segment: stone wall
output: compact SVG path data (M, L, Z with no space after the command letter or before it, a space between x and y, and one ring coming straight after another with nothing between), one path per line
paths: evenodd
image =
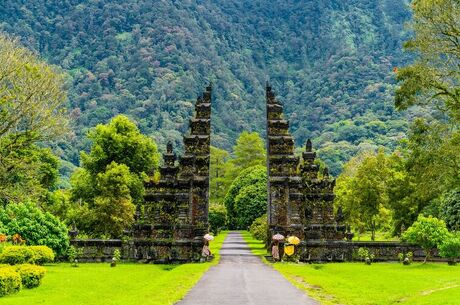
M190 261L190 255L199 255L192 260L200 260L199 253L201 249L201 242L177 241L124 241L117 239L106 240L100 239L76 239L71 241L71 245L83 249L83 255L79 260L82 262L110 262L116 249L120 250L123 260L140 262L145 263L178 263ZM330 241L311 240L306 242L302 242L299 248L301 253L300 258L302 262L333 262L354 261L359 260L356 254L359 248L363 247L369 249L375 256L375 261L398 261L398 254L401 253L413 252L415 261L423 261L425 254L421 248L415 245L398 242L364 242ZM446 261L435 252L432 261Z
M371 253L375 255L375 261L398 261L398 254L403 253L412 252L414 261L422 261L425 257L425 253L421 248L416 245L399 242L365 242L333 241L310 240L306 242L302 242L300 246L300 257L301 261L310 262L328 262L333 261L337 262L344 261L354 261L359 260L357 254L358 248L367 248ZM433 256L432 260L437 261L443 261L436 251Z
M201 255L202 241L185 241L163 240L127 240L113 239L109 240L99 239L75 239L71 241L71 245L82 250L83 254L79 259L80 262L110 262L116 249L120 250L123 261L134 261L144 263L184 263L192 261L200 261Z
M118 239L111 239L107 240L101 239L74 239L70 241L71 245L79 249L83 249L83 254L78 260L82 262L107 262L111 261L114 253L115 249L119 249L122 255L122 259L128 259L128 251L124 250L124 246L122 240Z

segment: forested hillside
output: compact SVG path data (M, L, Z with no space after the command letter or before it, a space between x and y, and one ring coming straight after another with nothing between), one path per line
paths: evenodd
M61 144L61 157L78 165L80 150L90 147L84 136L88 129L122 112L137 120L141 132L154 136L161 148L169 138L179 145L192 111L193 101L209 80L214 83L215 97L213 125L215 146L230 150L240 132L247 129L264 133L264 83L268 79L277 91L291 122L291 130L300 146L308 137L314 138L314 144L321 147L321 156L331 167L334 174L339 172L343 162L364 147L383 145L393 148L406 131L407 121L393 108L394 77L393 68L407 61L401 46L407 35L403 25L410 17L406 0L321 0L191 0L173 1L123 0L23 0L11 1L1 0L0 5L0 30L19 36L25 45L39 52L47 61L63 68L69 74L69 109L73 122L74 137Z

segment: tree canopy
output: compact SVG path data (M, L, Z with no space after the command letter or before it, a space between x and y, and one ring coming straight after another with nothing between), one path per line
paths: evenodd
M61 138L67 131L67 117L64 110L64 105L66 101L66 94L63 75L32 52L20 45L18 41L0 34L0 202L18 202L30 199L42 201L47 197L49 191L53 189L57 181L59 164L57 159L50 150L43 147L47 142Z
M243 170L232 183L224 199L224 203L227 209L227 214L229 226L231 228L247 229L255 219L266 213L267 201L267 171L265 166L257 165Z
M396 92L396 107L403 109L415 104L434 104L442 109L454 119L460 122L460 25L458 21L460 17L460 4L455 0L418 0L412 2L413 18L410 24L414 33L413 37L405 43L406 49L418 54L413 64L406 66L398 71L398 79L402 85Z
M144 179L154 174L159 164L159 155L156 144L151 138L141 134L136 125L125 116L119 115L105 125L100 124L90 131L88 136L92 141L90 153L82 152L82 168L77 169L71 177L71 194L70 198L61 197L60 205L66 205L66 200L71 200L74 212L64 214L68 221L76 222L81 229L90 234L100 236L110 236L117 237L121 235L123 229L128 228L134 220L135 204L143 203Z

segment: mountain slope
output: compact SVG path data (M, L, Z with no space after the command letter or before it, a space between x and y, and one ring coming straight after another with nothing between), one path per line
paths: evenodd
M230 149L241 130L263 131L265 125L264 102L264 84L268 78L285 104L294 136L300 145L310 136L321 149L321 155L337 174L342 162L360 148L381 145L393 147L398 139L404 135L406 124L392 106L393 80L392 68L407 60L401 50L401 44L405 37L403 26L410 16L404 0L373 1L369 0L184 0L180 1L116 0L72 0L56 1L34 0L10 1L2 0L0 14L0 30L19 36L25 44L41 53L50 62L60 66L68 72L70 85L69 106L74 123L75 136L72 142L62 144L64 157L78 164L78 151L88 147L84 135L87 129L119 113L125 113L136 119L142 131L153 136L163 145L170 139L180 145L181 133L186 130L194 99L208 81L213 81L215 89L213 128L215 145Z

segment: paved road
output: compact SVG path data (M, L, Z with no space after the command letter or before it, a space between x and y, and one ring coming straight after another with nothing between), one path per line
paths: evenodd
M214 266L206 273L192 290L176 305L302 305L317 305L319 303L311 299L291 284L281 275L276 271L263 263L260 258L252 254L247 244L243 239L240 233L236 232L230 232L226 238L220 253L221 257L220 263L216 266Z

